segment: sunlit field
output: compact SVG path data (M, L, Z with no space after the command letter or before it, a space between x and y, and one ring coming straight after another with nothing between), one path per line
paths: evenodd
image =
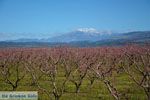
M109 47L78 48L70 47L65 47L43 48L6 48L0 49L0 91L38 91L39 100L114 100L150 100L150 46L141 46L131 45L133 46Z

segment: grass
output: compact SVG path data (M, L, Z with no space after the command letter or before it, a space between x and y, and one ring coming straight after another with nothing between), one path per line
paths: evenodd
M102 81L97 79L94 83L90 89L89 84L89 80L86 78L85 78L80 88L80 93L75 93L75 85L69 81L68 81L66 86L65 88L65 92L62 96L60 100L113 100L113 97L112 97ZM123 74L115 75L114 74L114 78L111 77L110 79L117 89L121 92L127 93L127 96L132 100L144 100L146 99L146 95L145 95L143 90L136 85L126 74L122 73ZM50 99L44 92L40 90L35 86L31 86L31 79L28 74L19 84L17 91L38 91L39 99L40 100L50 100ZM40 85L45 88L51 90L52 88L50 81L47 81L48 77L42 77L40 81ZM9 91L12 89L11 86L5 83L1 80L2 78L0 77L0 91ZM62 79L64 78L59 76L58 78L60 85L61 83L60 79L61 80L64 80ZM54 99L53 95L52 93L52 98ZM10 77L13 79L14 79L14 77Z

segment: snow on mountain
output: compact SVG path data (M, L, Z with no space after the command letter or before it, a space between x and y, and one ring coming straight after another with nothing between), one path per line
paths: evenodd
M21 39L23 38L19 39L13 41L16 42L34 42L32 41L37 42L67 42L82 41L96 41L110 38L113 37L111 36L116 34L114 32L113 35L111 31L100 31L96 29L92 28L81 28L74 30L74 31L59 35L60 36L55 36L50 38L36 39Z
M101 31L94 28L80 28L75 31L77 31L89 34L94 35L98 35L107 34L111 34L113 32L109 30L103 30Z
M110 38L112 36L112 32L110 31L99 31L93 28L80 28L74 31L70 32L69 32L65 34L59 36L53 37L48 39L49 42L65 42L80 41L94 41Z
M78 31L88 33L99 33L96 29L92 28L80 28L76 30Z

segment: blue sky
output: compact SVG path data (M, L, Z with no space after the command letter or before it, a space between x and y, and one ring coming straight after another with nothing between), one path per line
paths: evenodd
M150 0L0 0L0 40L12 39L21 38L44 38L62 34L63 33L75 30L79 28L92 28L90 27L100 30L104 30L123 31L146 30L150 30Z

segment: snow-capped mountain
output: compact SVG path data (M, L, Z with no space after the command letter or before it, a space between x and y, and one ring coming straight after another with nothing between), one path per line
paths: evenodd
M150 43L150 31L136 31L124 33L116 33L109 31L99 31L93 28L81 28L74 31L66 33L62 35L49 38L45 39L46 38L40 39L28 39L24 38L24 39L11 40L5 41L1 41L0 44L3 48L4 47L7 45L9 47L14 46L25 46L23 45L32 46L43 46L47 45L48 46L63 45L80 46L92 46L109 45L122 45L130 43L142 44L146 43Z
M99 31L93 28L80 28L76 30L62 35L50 38L45 41L49 40L47 41L52 42L66 42L81 41L97 41L99 40L106 39L110 38L116 34L114 33L113 33L110 31Z

